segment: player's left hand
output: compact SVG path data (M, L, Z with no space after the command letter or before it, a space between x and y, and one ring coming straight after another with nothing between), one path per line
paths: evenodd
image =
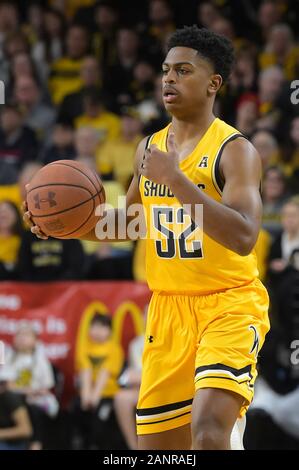
M164 152L158 149L155 144L151 145L145 152L144 158L141 164L140 173L148 179L156 183L170 186L173 179L180 171L179 166L179 154L174 139L174 134L170 132L167 144L168 146L168 152Z

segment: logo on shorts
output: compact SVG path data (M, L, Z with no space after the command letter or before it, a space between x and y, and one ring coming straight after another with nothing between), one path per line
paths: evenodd
M154 341L154 337L150 335L147 336L147 341L148 343L152 343Z
M258 333L256 329L253 325L250 325L249 328L250 331L251 329L254 333L254 337L253 344L250 351L250 354L254 352L255 350L255 353L256 357L257 357L259 349L259 337Z

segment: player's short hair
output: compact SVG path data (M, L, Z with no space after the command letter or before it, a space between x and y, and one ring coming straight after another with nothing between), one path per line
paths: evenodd
M232 42L227 38L205 28L199 28L195 25L191 26L184 26L184 28L176 30L169 39L167 47L167 51L175 47L188 47L196 50L201 57L209 61L214 66L214 72L221 75L224 82L229 78L234 61L234 50Z

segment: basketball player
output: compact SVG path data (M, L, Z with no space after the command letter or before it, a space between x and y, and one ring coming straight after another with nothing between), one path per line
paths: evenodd
M167 53L163 66L163 96L165 107L172 117L170 125L141 142L137 150L134 176L127 195L127 205L142 201L147 218L147 273L149 286L153 292L148 315L141 387L137 411L137 430L140 449L230 449L233 425L244 415L253 397L257 357L269 328L268 315L268 294L258 278L256 259L253 249L259 232L262 210L260 194L261 162L256 150L240 132L213 115L213 107L216 94L229 75L233 60L233 50L230 41L210 31L192 26L176 31L170 39ZM201 243L189 241L197 227L195 222L197 205L203 205L203 235ZM174 227L183 223L187 226L185 232L175 236ZM186 204L191 206L191 217L179 207ZM156 229L157 239L148 237L151 228ZM41 231L36 225L31 231L42 237ZM91 233L84 238L96 240L95 233ZM30 224L30 215L27 211L24 219Z

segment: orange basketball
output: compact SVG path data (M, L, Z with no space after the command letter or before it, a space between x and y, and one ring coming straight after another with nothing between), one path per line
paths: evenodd
M27 198L28 208L32 215L32 219L46 235L58 238L77 238L82 236L92 230L95 226L100 217L95 215L96 206L105 202L105 192L101 181L96 173L84 165L78 162L67 160L61 160L47 165L38 171L31 180L27 189Z

